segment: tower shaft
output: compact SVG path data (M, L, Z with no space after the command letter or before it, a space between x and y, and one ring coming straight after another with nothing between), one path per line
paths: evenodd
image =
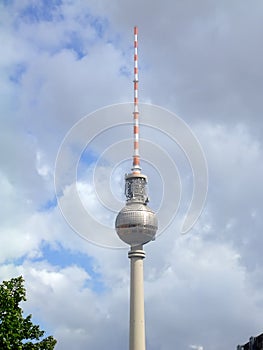
M130 268L131 266L130 281L130 325L129 346L129 350L146 350L145 339L145 324L144 301L144 294L143 271L143 259L146 257L141 244L140 246L132 247L127 256L131 259Z

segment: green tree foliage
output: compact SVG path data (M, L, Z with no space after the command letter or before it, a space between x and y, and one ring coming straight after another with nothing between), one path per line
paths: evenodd
M43 338L44 333L38 325L34 325L31 320L32 315L28 315L27 317L23 318L23 311L19 305L20 301L26 301L26 291L24 285L24 281L22 276L13 278L9 281L4 281L0 286L0 350L53 350L57 341L51 336Z

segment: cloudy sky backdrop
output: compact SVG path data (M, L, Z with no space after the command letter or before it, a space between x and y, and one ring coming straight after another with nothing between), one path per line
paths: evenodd
M0 280L24 274L28 299L24 312L33 314L34 320L58 340L56 350L113 349L128 349L129 267L126 249L109 249L97 246L84 240L68 226L57 205L54 186L54 176L56 156L65 135L81 118L104 106L132 101L133 39L133 25L139 26L140 64L140 99L167 109L180 116L189 126L198 138L206 156L209 175L209 188L202 216L192 230L186 235L180 235L180 228L192 191L191 169L182 158L179 148L164 140L162 146L170 150L181 176L183 205L171 225L156 241L146 246L145 285L147 347L152 350L189 349L230 350L247 341L250 336L263 332L262 178L263 174L262 124L263 59L262 36L263 1L224 0L146 1L97 0L79 1L2 0L0 6L0 58L1 158L0 181L1 192L0 231ZM112 212L108 213L98 201L92 180L94 167L105 147L122 140L122 132L114 130L97 137L80 160L78 168L78 186L80 197L97 220L113 228ZM147 165L153 178L149 185L152 206L157 210L161 196L159 180L169 172L169 168ZM126 161L114 169L110 186L121 207L123 172L128 170ZM97 166L98 184L102 190L106 188L104 174L112 169L111 158ZM159 136L145 129L145 138L155 142ZM74 202L69 210L81 221L83 217L74 211ZM98 116L92 123L99 129L102 121ZM71 194L69 185L61 196Z

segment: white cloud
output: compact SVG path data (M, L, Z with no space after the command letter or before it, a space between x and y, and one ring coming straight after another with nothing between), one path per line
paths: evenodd
M197 345L190 345L189 348L199 350L203 350L204 349L203 346Z

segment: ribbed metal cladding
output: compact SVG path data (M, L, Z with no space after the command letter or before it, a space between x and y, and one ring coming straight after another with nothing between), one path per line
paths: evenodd
M158 226L157 218L154 212L147 206L143 204L139 203L128 203L119 213L116 217L115 226L117 233L122 240L127 243L131 245L143 244L150 241L154 239Z

